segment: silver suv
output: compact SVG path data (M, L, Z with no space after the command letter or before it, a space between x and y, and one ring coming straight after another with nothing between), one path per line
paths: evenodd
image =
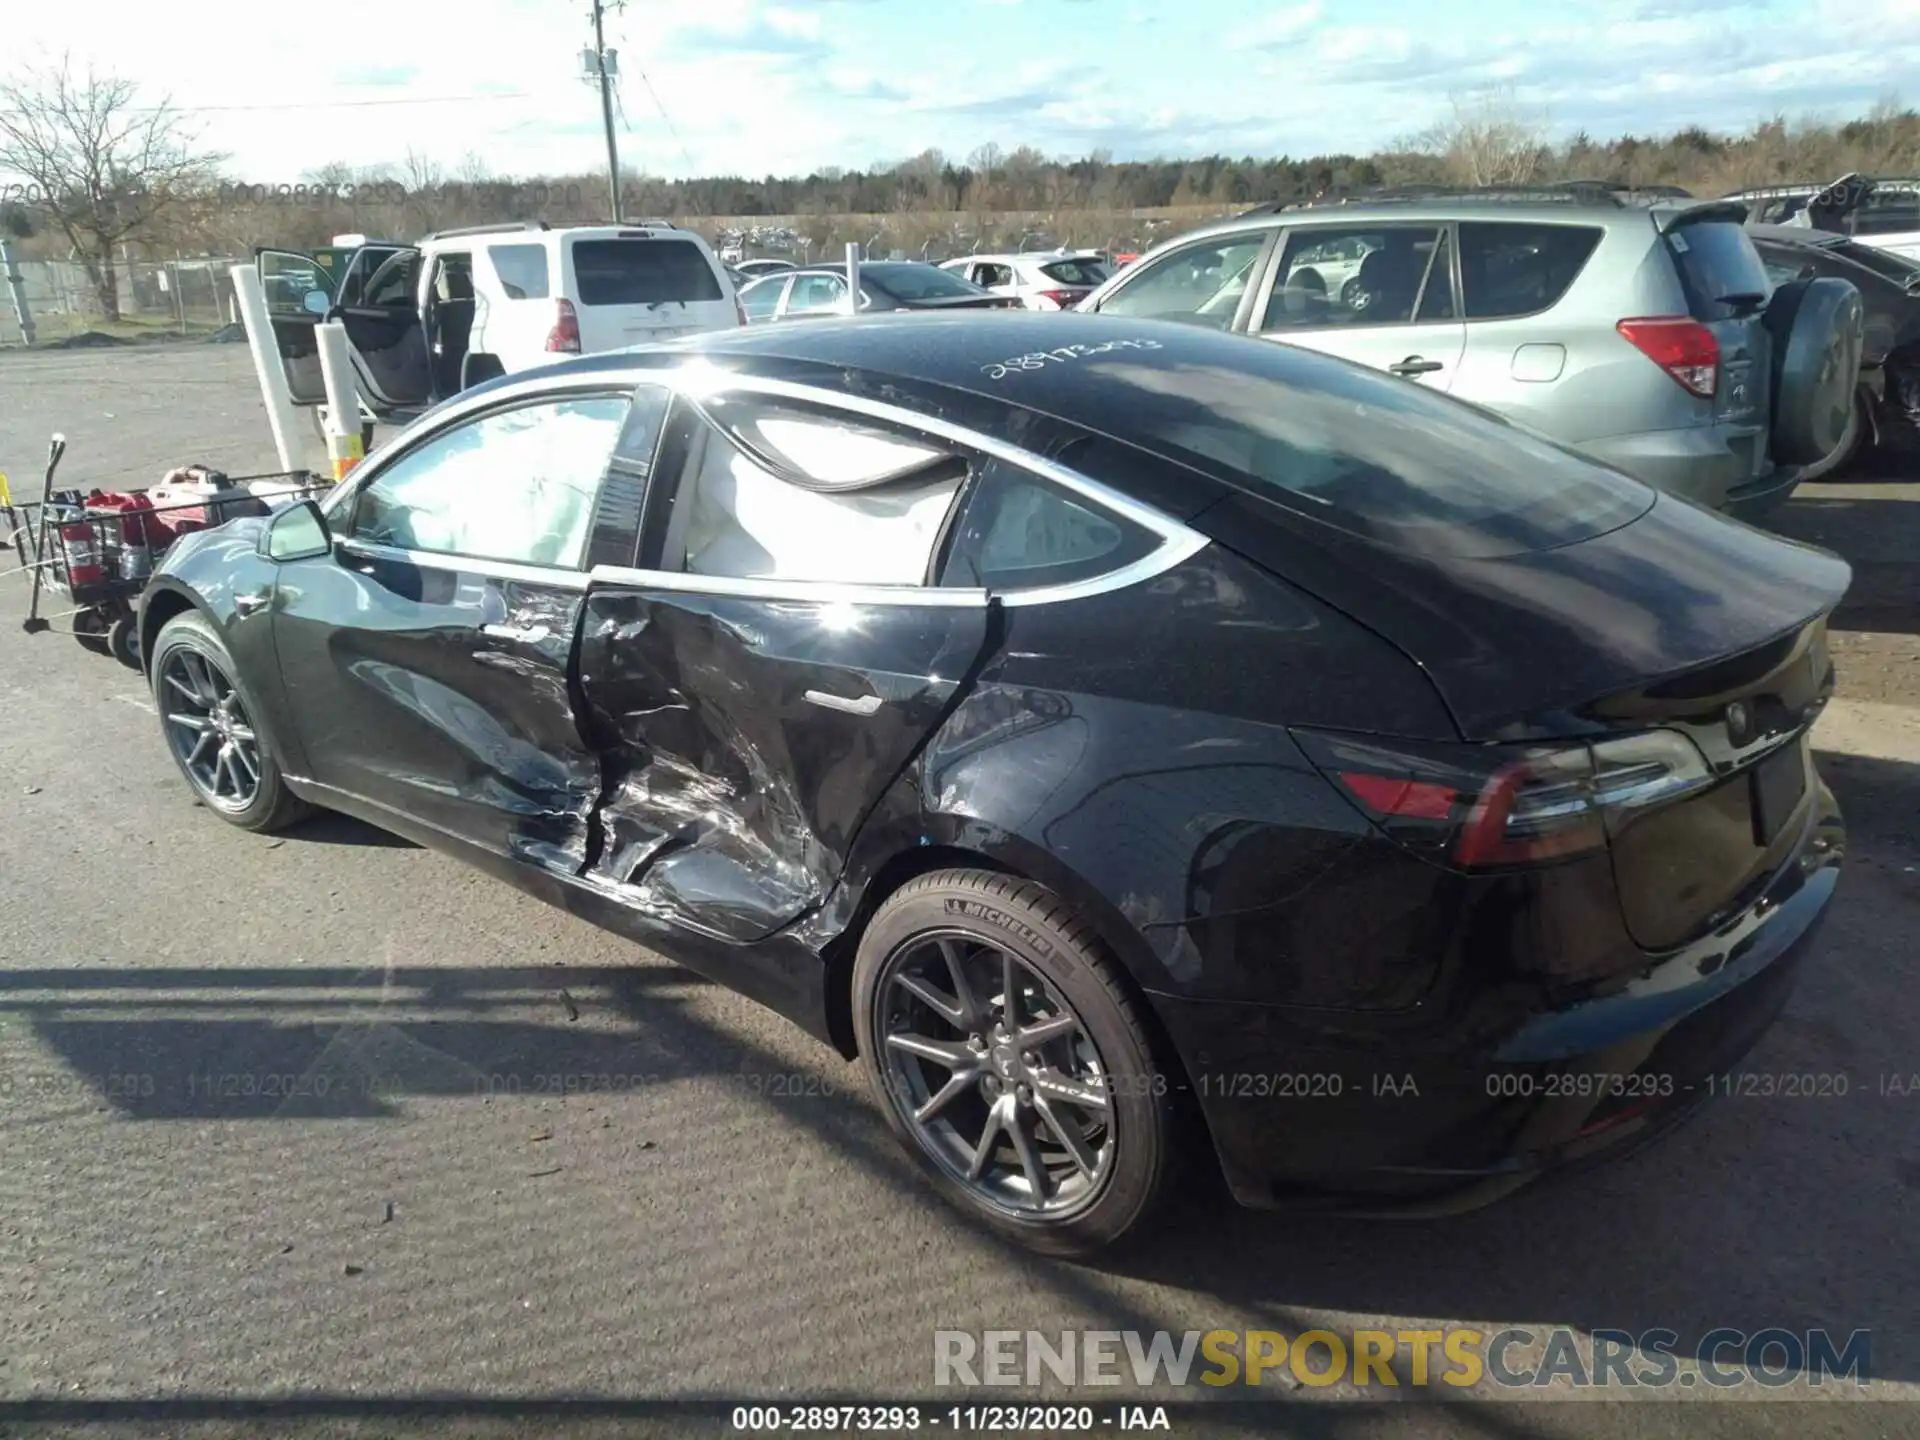
M1804 282L1777 293L1743 227L1744 209L1721 202L1636 198L1602 187L1570 186L1523 192L1436 192L1300 207L1266 206L1163 243L1101 286L1079 307L1109 316L1180 320L1317 350L1394 373L1480 405L1698 503L1752 518L1792 491L1800 470L1836 444L1860 353L1860 296L1844 282Z

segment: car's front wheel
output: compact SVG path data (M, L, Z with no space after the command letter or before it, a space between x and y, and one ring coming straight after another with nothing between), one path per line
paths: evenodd
M283 828L308 814L308 807L285 786L276 744L260 711L239 681L237 667L220 633L203 615L189 610L167 621L156 638L151 666L152 691L168 749L198 799L222 819L242 828L263 833Z
M993 872L951 869L915 879L887 899L862 935L852 989L861 1059L894 1130L939 1190L958 1207L1006 1237L1047 1254L1085 1256L1138 1236L1168 1188L1175 1155L1175 1084L1158 1062L1138 996L1085 922L1046 887Z

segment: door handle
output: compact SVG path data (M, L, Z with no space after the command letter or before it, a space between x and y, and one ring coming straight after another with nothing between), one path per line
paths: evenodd
M878 711L882 703L881 697L875 693L856 698L852 698L812 689L805 691L803 698L810 703L826 708L861 716L870 716Z
M501 624L486 624L481 626L481 633L487 637L527 644L537 644L548 638L552 632L544 624L524 628Z
M271 599L271 592L267 591L236 594L231 598L237 616L244 617L253 613L269 603Z
M1436 372L1445 368L1442 362L1415 355L1388 367L1390 373L1402 376L1410 376Z

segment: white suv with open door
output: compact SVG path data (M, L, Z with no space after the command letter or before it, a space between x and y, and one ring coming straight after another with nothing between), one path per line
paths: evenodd
M653 219L636 224L550 228L542 221L437 231L410 247L370 246L353 256L333 283L307 254L270 248L255 251L280 352L296 404L319 405L326 401L313 328L320 319L336 319L346 327L366 418L402 420L470 386L575 354L603 352L743 323L734 287L712 250L698 234Z

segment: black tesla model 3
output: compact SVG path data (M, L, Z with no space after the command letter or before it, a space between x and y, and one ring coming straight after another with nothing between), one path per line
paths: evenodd
M905 1147L959 1208L1036 1249L1085 1254L1139 1230L1187 1156L1216 1166L1242 1202L1425 1211L1483 1201L1554 1165L1644 1137L1712 1091L1780 1010L1836 883L1844 830L1809 755L1808 728L1832 688L1825 620L1851 578L1842 561L1709 514L1411 383L1329 358L1176 326L1067 315L877 317L732 332L510 376L456 398L385 445L328 498L180 540L145 595L140 634L167 745L201 802L231 823L264 832L324 806L448 851L772 1006L861 1063Z

